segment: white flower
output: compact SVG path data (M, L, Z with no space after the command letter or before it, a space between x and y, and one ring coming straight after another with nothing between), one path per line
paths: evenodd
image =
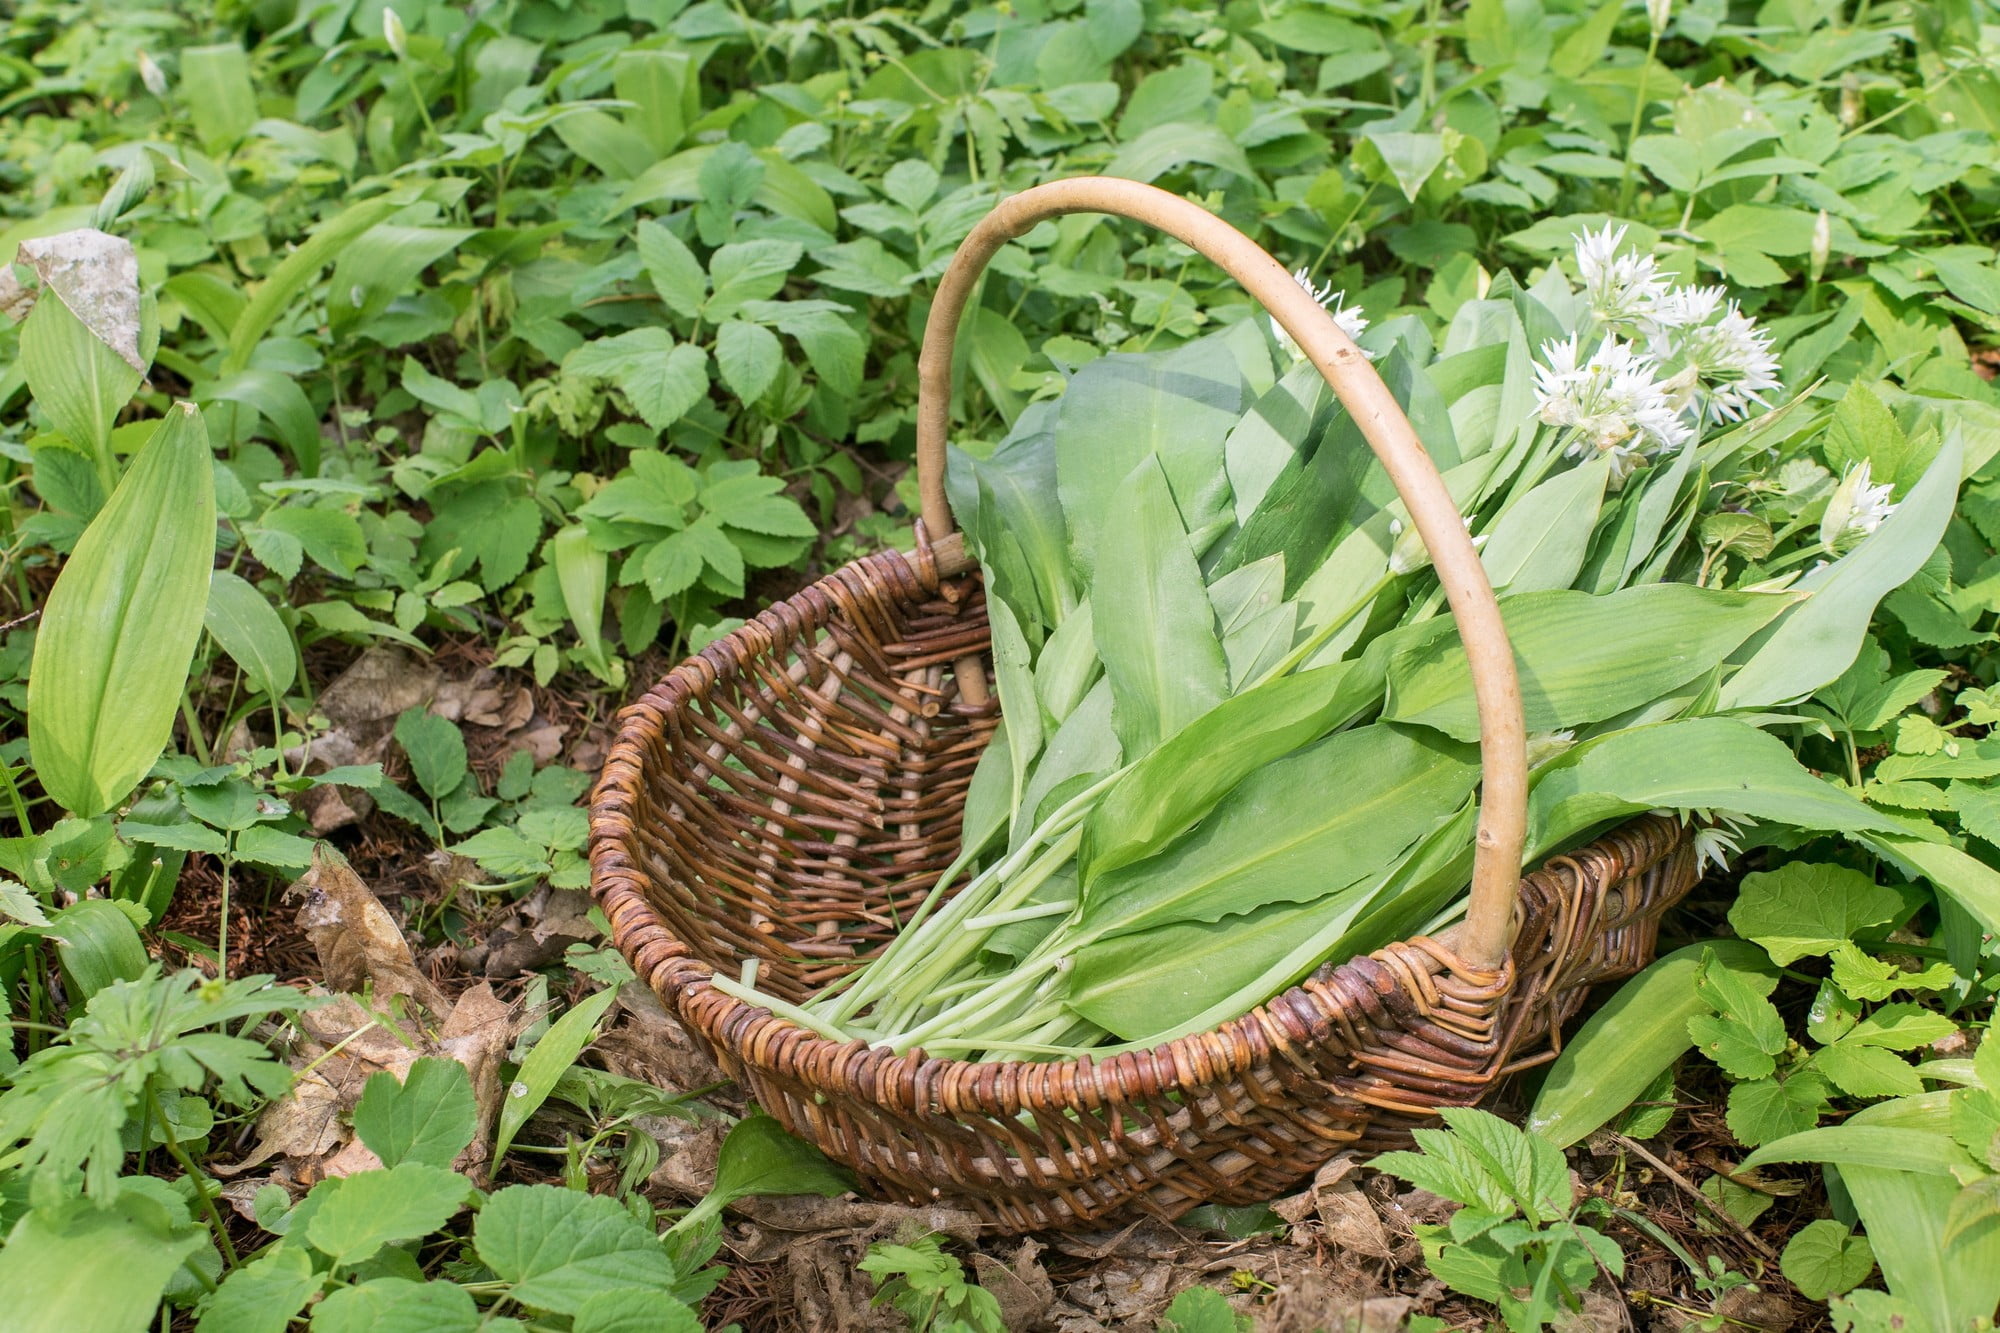
M145 51L137 51L136 60L137 68L143 85L154 97L164 97L168 90L169 84L164 73Z
M1646 316L1652 304L1669 289L1668 280L1658 273L1656 261L1650 256L1617 255L1628 228L1621 226L1614 231L1608 222L1600 233L1585 232L1575 240L1575 260L1586 300L1593 314L1607 324L1634 323Z
M1308 269L1301 267L1292 275L1299 286L1321 306L1328 309L1338 327L1352 340L1357 340L1369 324L1360 307L1345 307L1345 293L1334 289L1331 283L1315 286ZM1279 344L1289 355L1297 356L1301 349L1273 315L1269 320L1272 332Z
M1671 0L1645 0L1650 29L1653 36L1658 37L1664 33L1668 25L1671 13Z
M405 26L400 16L393 7L383 9L382 20L385 42L395 57L400 60L407 56L407 36Z
M1770 336L1731 301L1721 318L1712 323L1688 324L1669 332L1664 341L1674 360L1693 373L1699 388L1703 417L1712 424L1742 420L1752 403L1767 410L1771 407L1762 394L1779 386L1777 357L1772 350Z
M1818 532L1822 543L1831 548L1844 541L1874 533L1897 506L1888 499L1893 491L1893 483L1872 484L1870 461L1863 460L1848 470L1830 498Z
M1680 418L1672 390L1655 379L1656 362L1630 344L1608 337L1584 360L1575 334L1545 343L1541 352L1545 364L1536 368L1538 409L1542 421L1572 430L1576 435L1566 452L1577 458L1593 450L1611 460L1613 479L1621 481L1645 460L1685 443L1691 430Z
M1809 247L1809 269L1811 280L1817 282L1822 276L1831 251L1831 226L1829 211L1821 208L1817 215Z
M1728 293L1722 285L1672 288L1658 295L1649 304L1642 321L1649 337L1658 340L1674 329L1707 323L1722 307Z
M1431 554L1416 529L1405 525L1402 520L1391 518L1388 531L1393 540L1388 566L1390 574L1397 576L1405 576L1429 567L1432 562ZM1483 547L1490 534L1480 534L1471 538L1475 551ZM1461 523L1469 533L1472 522L1471 516L1461 516Z

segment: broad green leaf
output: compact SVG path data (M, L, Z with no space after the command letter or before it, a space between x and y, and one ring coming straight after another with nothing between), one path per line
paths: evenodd
M746 302L766 300L776 296L803 256L803 247L795 241L766 239L731 243L719 247L710 258L708 268L714 291L703 306L703 317L719 324L742 310Z
M1853 869L1829 864L1790 862L1774 871L1745 875L1738 898L1729 911L1729 920L1738 935L1763 945L1777 964L1786 965L1802 957L1827 954L1849 939L1855 931L1888 921L1901 909L1900 895Z
M203 403L224 402L247 406L265 418L290 453L303 476L317 476L320 470L320 441L318 417L296 379L279 371L252 367L241 370L216 381L200 385L197 396Z
M679 237L659 223L648 220L640 222L637 232L637 250L648 277L668 308L687 319L697 318L708 290L708 279L699 262Z
M367 1171L328 1181L314 1188L330 1192L311 1215L304 1237L313 1247L345 1267L365 1261L386 1244L421 1238L442 1227L467 1201L473 1187L467 1179L446 1168L412 1160L381 1171Z
M637 1289L603 1292L586 1300L579 1308L572 1326L573 1333L702 1333L703 1325L693 1310L664 1291Z
M1498 520L1479 555L1494 590L1516 593L1569 588L1582 566L1599 513L1609 472L1607 462L1594 460L1564 471L1532 488Z
M1801 578L1795 588L1811 596L1791 609L1754 642L1741 670L1724 683L1718 706L1725 709L1765 706L1794 700L1841 676L1856 658L1878 601L1912 577L1935 549L1950 519L1960 477L1961 451L1956 438L1950 438L1920 480L1878 529L1843 557Z
M1065 622L1077 601L1070 564L1068 528L1057 490L1057 444L1054 436L1042 431L1012 436L987 459L977 460L954 448L948 450L946 485L952 506L982 564L992 593L1048 627Z
M1704 955L1711 951L1720 963L1740 973L1763 996L1775 988L1777 978L1766 970L1760 950L1741 941L1720 940L1689 945L1660 957L1598 1008L1563 1048L1538 1091L1527 1121L1528 1129L1562 1148L1581 1141L1621 1112L1694 1044L1686 1023L1709 1009L1695 987Z
M1096 654L1093 623L1088 602L1075 608L1047 638L1034 664L1035 695L1050 720L1058 726L1069 716L1101 674L1101 664Z
M1743 1161L1745 1171L1774 1163L1815 1162L1840 1166L1844 1172L1851 1166L1870 1166L1924 1175L1953 1176L1959 1171L1972 1171L1971 1159L1947 1137L1917 1129L1850 1122L1814 1129L1764 1145Z
M1903 832L1886 830L1861 836L1860 842L1913 877L1927 882L1974 917L1988 932L2000 933L2000 872L1948 843L1928 841Z
M327 302L328 323L337 337L385 312L392 301L421 288L420 274L476 234L472 229L407 226L383 222L374 226L342 248L329 283Z
M613 63L613 89L619 99L633 104L626 113L629 123L642 134L656 157L670 153L685 139L687 122L698 116L700 106L696 59L690 51L653 48L621 51Z
M455 1060L427 1057L415 1061L400 1084L392 1073L382 1071L371 1076L353 1113L354 1129L364 1144L389 1168L407 1161L448 1168L472 1141L477 1125L477 1108L466 1067Z
M248 56L239 43L188 47L179 52L179 92L205 151L215 158L225 158L258 119L258 107Z
M1787 1242L1780 1262L1786 1278L1808 1299L1823 1301L1854 1288L1875 1269L1873 1253L1866 1238L1855 1236L1846 1225L1831 1219L1819 1219L1807 1224Z
M212 573L203 625L261 691L274 699L282 697L296 679L297 651L288 630L265 596L247 581L226 570Z
M1718 810L1800 828L1879 834L1903 828L1838 788L1807 773L1784 743L1739 721L1711 716L1634 728L1578 746L1537 773L1530 799L1529 859L1544 855L1602 824L1656 808Z
M1738 1081L1768 1077L1775 1069L1775 1057L1786 1050L1787 1039L1783 1019L1765 995L1759 982L1745 972L1705 957L1696 977L1696 991L1713 1012L1696 1015L1688 1021L1688 1032L1704 1053Z
M254 351L279 314L294 307L300 295L322 269L362 233L416 199L418 193L410 191L355 203L319 225L305 242L292 251L263 282L235 320L228 339L228 350L219 373L226 377L246 368Z
M224 1278L196 1326L196 1333L283 1333L324 1282L324 1275L314 1272L311 1258L303 1248L289 1244L276 1247Z
M468 774L467 755L463 736L456 724L419 706L408 709L399 716L393 731L408 757L413 775L426 793L434 799L442 799L464 782Z
M725 1139L718 1162L716 1181L712 1190L672 1228L682 1233L695 1228L738 1199L755 1196L813 1194L831 1198L854 1189L853 1180L844 1169L830 1161L815 1148L786 1133L774 1117L759 1112L736 1123Z
M1356 663L1338 663L1275 679L1226 700L1140 761L1093 809L1086 821L1081 858L1085 882L1151 854L1205 815L1222 796L1251 774L1350 720L1379 694L1380 673Z
M1813 1064L1833 1085L1849 1096L1865 1098L1912 1095L1923 1092L1923 1083L1914 1066L1891 1051L1843 1039L1814 1053Z
M1227 479L1223 464L1224 439L1242 412L1243 390L1232 369L1229 379L1214 378L1216 367L1228 363L1211 341L1205 340L1182 347L1172 358L1122 354L1103 357L1082 368L1070 382L1059 405L1055 435L1057 488L1077 565L1088 571L1100 547L1118 551L1120 565L1131 559L1131 553L1099 535L1105 525L1128 515L1133 499L1128 486L1138 465L1151 459L1165 473L1183 530L1197 533L1229 513Z
M1388 177L1413 203L1424 185L1445 161L1446 151L1443 135L1370 127L1364 130L1357 143L1357 160L1371 175Z
M1816 1069L1808 1066L1792 1070L1785 1079L1767 1078L1737 1082L1728 1089L1726 1123L1731 1134L1743 1145L1753 1147L1812 1129L1828 1107L1834 1089Z
M1142 757L1228 696L1227 668L1200 573L1165 473L1156 459L1144 459L1120 487L1118 502L1105 514L1098 538L1102 559L1091 591L1094 639L1113 693L1113 719L1126 756Z
M589 995L556 1021L528 1053L501 1101L492 1160L496 1164L503 1158L518 1133L595 1036L595 1027L617 995L616 986Z
M648 327L594 340L571 352L562 363L564 373L612 381L619 388L638 415L655 431L665 431L700 400L708 388L707 353L698 345L676 342L664 328Z
M57 942L58 956L68 982L78 996L87 999L116 982L137 980L150 962L134 920L122 906L107 899L84 899L54 913L46 933Z
M480 1327L479 1312L469 1293L449 1279L421 1282L399 1276L381 1276L355 1286L337 1288L314 1308L311 1324L312 1333L472 1333Z
M143 374L98 337L51 291L32 308L21 328L18 356L35 402L58 430L77 448L99 460L100 471L109 464L111 432L118 416L140 384Z
M131 791L168 743L202 625L216 540L213 472L206 431L193 404L176 403L76 546L47 600L36 641L28 693L29 734L35 768L45 789L69 812L88 817L113 807Z
M783 363L782 352L776 334L761 326L738 318L723 323L717 331L715 353L717 369L723 381L743 404L750 405L761 399L776 379Z
M659 1239L613 1199L547 1185L516 1185L496 1191L477 1215L473 1232L476 1252L501 1280L513 1283L513 1297L523 1304L561 1314L573 1314L593 1295L633 1287L669 1288L676 1282L676 1269Z
M1046 741L1044 752L1011 823L1010 840L1018 840L1038 823L1054 793L1067 785L1110 772L1119 765L1122 753L1113 722L1112 692L1109 681L1100 679L1084 696L1073 711Z
M23 1333L139 1333L148 1328L167 1283L204 1242L200 1232L177 1223L161 1204L134 1191L124 1191L106 1205L80 1199L24 1213L13 1225L0 1252L0 1291L7 1292L9 1328Z
M1374 725L1336 734L1306 750L1261 766L1227 793L1189 835L1152 856L1093 879L1085 893L1081 924L1093 940L1186 921L1216 922L1273 904L1342 893L1357 884L1376 881L1415 842L1458 809L1477 782L1477 758L1466 749L1390 725Z
M1792 600L1785 595L1718 591L1678 583L1639 586L1600 596L1566 590L1529 593L1503 599L1501 609L1519 672L1527 727L1530 732L1568 729L1617 715L1657 699L1714 669L1734 649L1784 610ZM1477 740L1480 731L1464 647L1452 632L1453 621L1441 616L1420 643L1398 654L1389 665L1389 699L1384 718L1432 726L1459 740Z
M1004 599L990 599L988 604L995 682L1004 716L1008 719L1008 741L1014 805L1018 807L1024 793L1027 768L1039 754L1043 741L1043 724L1041 708L1031 672L1030 650L1018 621Z
M1828 462L1839 472L1867 461L1873 483L1893 483L1899 491L1906 491L1917 483L1935 456L1939 444L1936 436L1929 437L1929 447L1910 439L1878 395L1865 383L1848 384L1833 414L1823 443Z
M550 549L565 607L586 657L602 677L614 674L603 648L602 627L608 578L608 555L593 544L586 529L578 524L569 524L551 538Z

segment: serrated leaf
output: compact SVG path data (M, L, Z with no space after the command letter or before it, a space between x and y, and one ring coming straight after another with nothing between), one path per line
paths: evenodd
M419 706L408 709L398 717L393 733L408 758L413 776L426 793L434 799L442 799L458 787L468 775L467 754L464 739L457 725Z
M660 223L649 220L640 222L637 231L637 252L648 277L668 308L689 319L698 317L708 290L707 278L699 262L681 239Z
M1845 1094L1856 1097L1913 1096L1923 1091L1923 1084L1914 1067L1890 1050L1857 1042L1850 1038L1821 1049L1813 1056L1813 1066Z
M493 1193L474 1224L474 1245L479 1256L502 1280L512 1283L516 1301L560 1314L574 1314L593 1295L633 1287L668 1288L677 1280L674 1265L658 1239L615 1200L547 1185L516 1185Z
M387 1070L370 1076L353 1114L354 1127L362 1142L389 1168L411 1161L447 1168L472 1141L477 1125L477 1108L467 1068L455 1060L427 1057L414 1061L401 1083Z
M450 1280L420 1282L402 1277L386 1275L352 1287L337 1288L315 1307L311 1327L313 1333L472 1333L481 1326L478 1310L469 1293Z
M1745 875L1737 901L1730 909L1729 920L1737 934L1763 945L1777 964L1786 965L1802 957L1827 954L1852 937L1854 931L1889 921L1901 909L1901 899L1894 890L1874 883L1868 876L1839 865L1792 861L1774 871Z
M718 328L715 354L718 371L727 387L746 405L753 404L762 397L776 379L783 363L782 351L777 336L768 329L741 319L731 319Z
M467 1179L445 1168L412 1161L381 1171L368 1171L316 1185L315 1190L330 1190L329 1197L319 1204L307 1223L305 1238L313 1247L343 1265L357 1264L375 1254L385 1244L418 1239L442 1227L466 1202L473 1188Z
M771 298L781 290L787 278L803 256L803 246L793 241L765 239L723 244L709 259L709 273L714 289L702 312L707 319L720 322L738 313L746 302Z
M1899 990L1941 990L1956 984L1959 976L1948 963L1931 964L1920 973L1905 973L1889 962L1867 955L1851 941L1846 941L1829 953L1832 965L1831 978L1836 986L1857 1000L1880 1001Z
M697 403L708 389L707 353L695 344L677 344L665 328L640 328L614 336L595 339L570 353L563 362L564 373L612 381L622 392L634 411L655 431L665 431Z
M1829 1103L1830 1089L1825 1079L1809 1068L1798 1070L1783 1082L1769 1078L1736 1083L1728 1092L1726 1120L1730 1131L1740 1144L1753 1147L1811 1129Z
M18 1333L77 1333L81 1330L134 1331L148 1327L163 1290L184 1261L204 1244L200 1232L176 1221L160 1203L135 1191L125 1191L103 1205L82 1199L25 1212L12 1226L0 1255L0 1289L8 1293L8 1327Z
M294 1245L280 1245L226 1277L206 1306L196 1327L196 1333L284 1333L314 1293L323 1286L324 1276L315 1272L307 1251Z

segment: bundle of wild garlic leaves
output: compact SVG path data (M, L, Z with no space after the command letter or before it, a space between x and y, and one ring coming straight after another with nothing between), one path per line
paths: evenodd
M1075 369L1059 397L1031 405L987 457L952 456L950 497L985 571L1002 721L968 792L960 860L884 954L800 1008L721 978L716 984L835 1037L967 1058L1050 1058L1163 1041L1237 1017L1319 966L1452 921L1464 908L1477 797L1478 731L1465 655L1424 550L1354 423L1282 333L1248 319L1178 349L1106 356ZM1412 418L1479 546L1518 659L1530 741L1529 863L1656 807L1702 820L1704 855L1718 857L1745 822L1893 838L1901 826L1803 768L1772 730L1817 724L1792 706L1849 670L1879 599L1919 573L1949 519L1964 463L1960 439L1934 403L1888 403L1860 386L1829 402L1804 383L1835 348L1795 339L1782 369L1770 338L1718 288L1676 285L1608 228L1576 242L1574 282L1554 265L1528 288L1504 272L1456 312L1439 346L1414 317L1368 327L1359 310L1335 308Z

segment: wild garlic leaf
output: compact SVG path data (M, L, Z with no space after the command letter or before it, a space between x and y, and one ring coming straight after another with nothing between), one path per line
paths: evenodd
M1802 957L1828 954L1858 931L1890 921L1903 906L1900 894L1845 866L1794 861L1774 871L1745 875L1738 898L1728 915L1736 934L1765 946L1775 963L1787 965Z

